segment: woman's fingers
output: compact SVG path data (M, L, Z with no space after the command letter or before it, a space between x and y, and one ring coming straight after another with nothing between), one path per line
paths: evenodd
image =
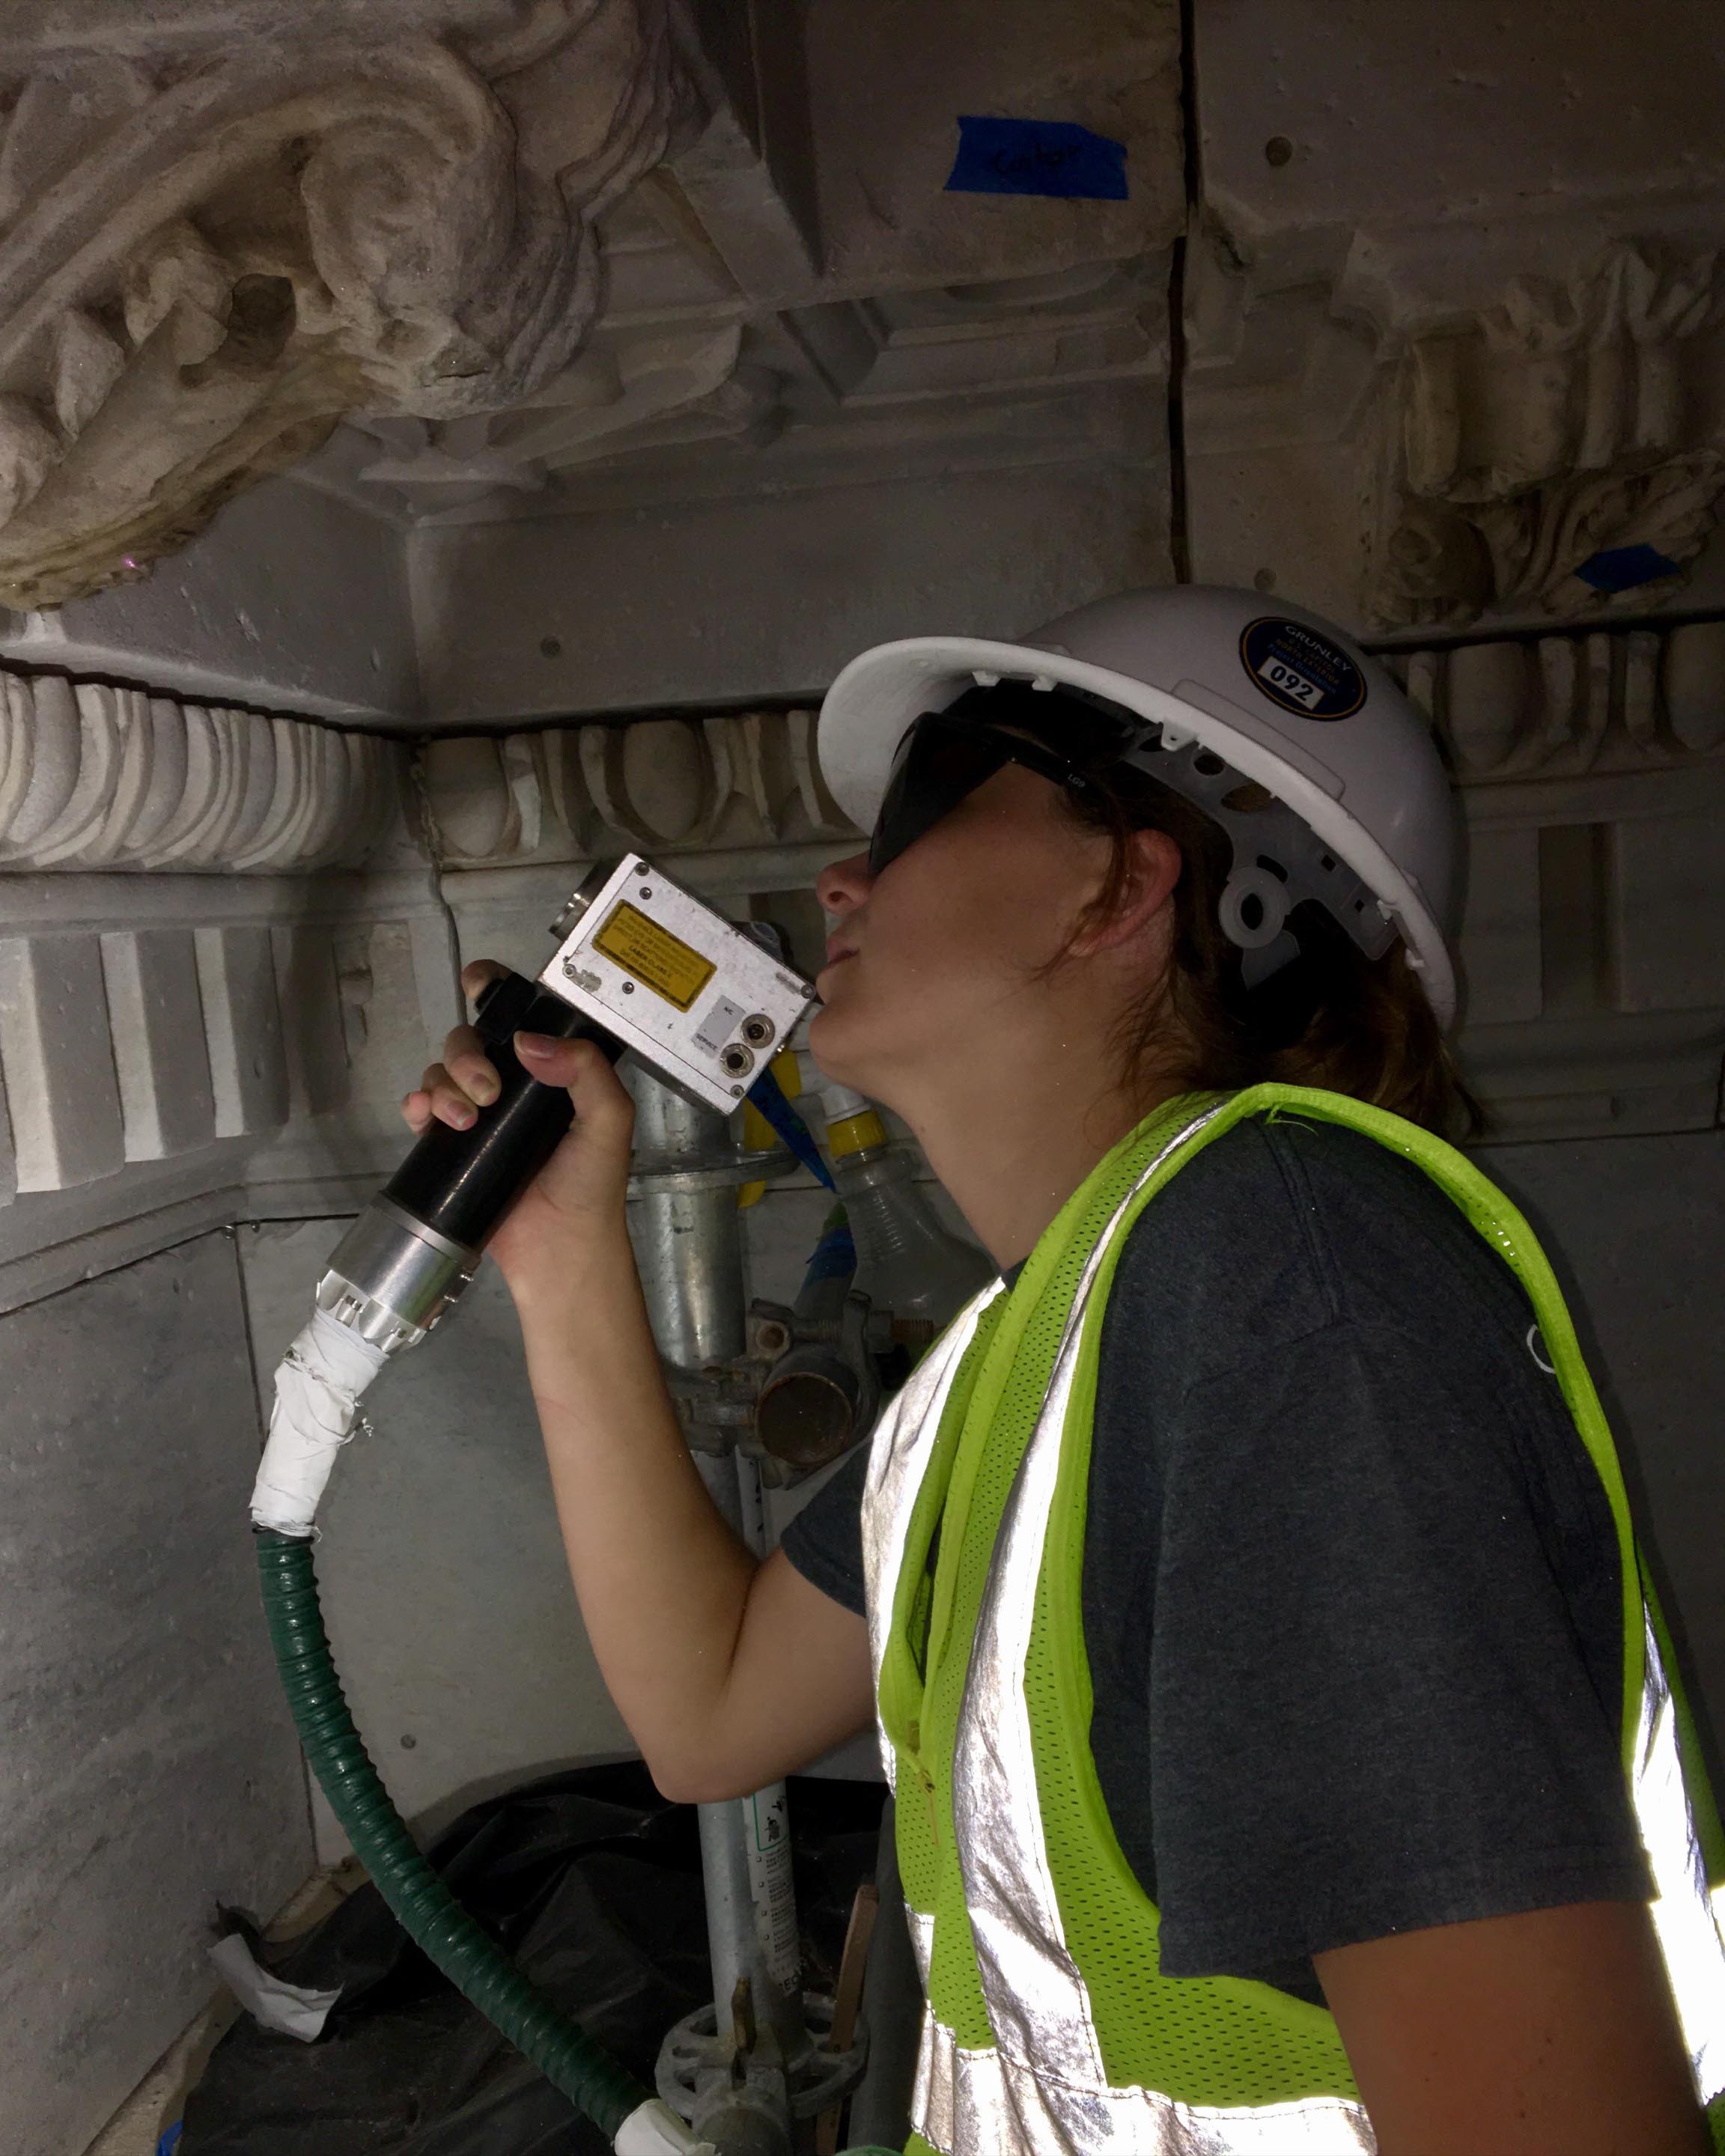
M528 1033L518 1033L513 1045L522 1065L539 1082L567 1088L575 1112L574 1125L542 1175L541 1185L553 1204L574 1212L599 1209L619 1202L628 1174L635 1106L617 1077L608 1058L592 1040L567 1040Z
M462 1026L453 1029L444 1044L443 1062L450 1081L461 1093L467 1105L489 1106L497 1099L501 1089L498 1074L486 1055L483 1040L474 1027Z
M434 1119L460 1130L472 1127L477 1108L495 1103L501 1089L497 1072L485 1054L482 1038L472 1026L454 1028L445 1040L442 1060L429 1067L419 1085L403 1099L402 1113L416 1137L423 1134ZM499 962L483 959L471 962L461 970L461 985L470 999L475 998L486 984L508 971Z
M405 1096L402 1111L417 1136L422 1133L434 1118L458 1129L470 1128L476 1119L477 1107L491 1104L497 1099L501 1086L494 1067L485 1056L479 1036L470 1027L454 1029L445 1045L444 1060L428 1067L417 1089Z

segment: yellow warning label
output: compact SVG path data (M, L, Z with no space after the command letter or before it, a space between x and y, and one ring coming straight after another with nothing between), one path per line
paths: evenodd
M626 901L618 904L593 940L593 947L681 1011L686 1012L716 971L715 964Z

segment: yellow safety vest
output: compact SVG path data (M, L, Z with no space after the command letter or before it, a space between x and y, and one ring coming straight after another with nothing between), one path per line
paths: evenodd
M1616 1523L1624 1589L1624 1771L1658 1892L1651 1910L1702 2103L1724 2148L1725 1965L1721 1918L1725 1840L1702 1774L1658 1605L1640 1562L1611 1437L1550 1267L1519 1213L1465 1158L1422 1129L1356 1101L1306 1089L1264 1086L1227 1099L1189 1096L1159 1111L1100 1163L1042 1237L1010 1293L999 1282L972 1304L925 1358L874 1434L864 1510L864 1547L883 1752L897 1800L899 1861L927 1998L911 2149L957 2155L1359 2156L1376 2145L1332 2015L1260 1982L1161 1975L1158 1912L1126 1862L1109 1824L1088 1742L1091 1697L1080 1600L1085 1509L1101 1318L1113 1273L1132 1224L1175 1172L1244 1116L1294 1113L1355 1128L1419 1163L1519 1276Z

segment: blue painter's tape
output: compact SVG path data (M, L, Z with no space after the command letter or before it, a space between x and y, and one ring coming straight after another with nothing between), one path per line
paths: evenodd
M769 1064L762 1068L747 1097L793 1153L829 1190L834 1189L834 1179L806 1123L780 1087Z
M1678 574L1681 566L1647 543L1637 543L1597 552L1576 569L1575 575L1595 590L1609 593L1621 592Z
M1127 198L1125 146L1076 123L969 116L959 117L960 146L945 191L1125 201Z

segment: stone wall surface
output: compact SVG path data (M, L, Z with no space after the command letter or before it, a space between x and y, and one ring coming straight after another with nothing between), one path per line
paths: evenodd
M1481 0L1390 9L1270 0L1224 0L1195 19L1200 209L1189 270L1187 415L1194 564L1199 576L1274 588L1367 630L1517 619L1719 598L1720 551L1708 543L1721 486L1719 199L1725 173L1712 121L1725 61L1706 0L1651 9L1635 25L1541 3L1507 13Z
M434 728L578 711L624 711L810 695L868 644L963 625L966 633L1014 634L1110 589L1167 580L1163 472L1157 458L1096 455L1081 465L910 478L757 499L496 526L467 525L415 531L410 542L427 721Z
M1725 599L1725 550L1712 535L1721 485L1720 54L1708 0L1670 0L1638 23L1426 0L1394 11L1244 0L1206 8L1185 53L1173 6L985 8L962 0L881 22L868 0L696 6L675 37L660 0L530 8L503 0L322 8L315 36L290 8L257 0L242 35L201 6L158 7L123 35L80 10L25 10L0 35L4 185L0 190L0 571L17 605L50 604L143 572L239 487L285 465L399 522L535 526L537 557L583 578L590 519L709 498L776 502L794 549L798 492L984 470L1081 470L1124 421L1142 448L1142 510L1202 577L1273 588L1384 634L1707 603ZM1076 125L1118 146L1127 182L1120 199L949 186L966 116ZM1156 470L1171 398L1186 468L1178 514ZM418 202L436 243L414 249L392 204Z
M301 1762L260 1624L246 1508L260 1436L234 1240L216 1232L0 1318L0 1394L7 1404L0 1521L0 2130L9 2146L41 2156L74 2156L204 2003L213 1988L206 1955L218 1900L266 1919L302 1883L314 1862Z

